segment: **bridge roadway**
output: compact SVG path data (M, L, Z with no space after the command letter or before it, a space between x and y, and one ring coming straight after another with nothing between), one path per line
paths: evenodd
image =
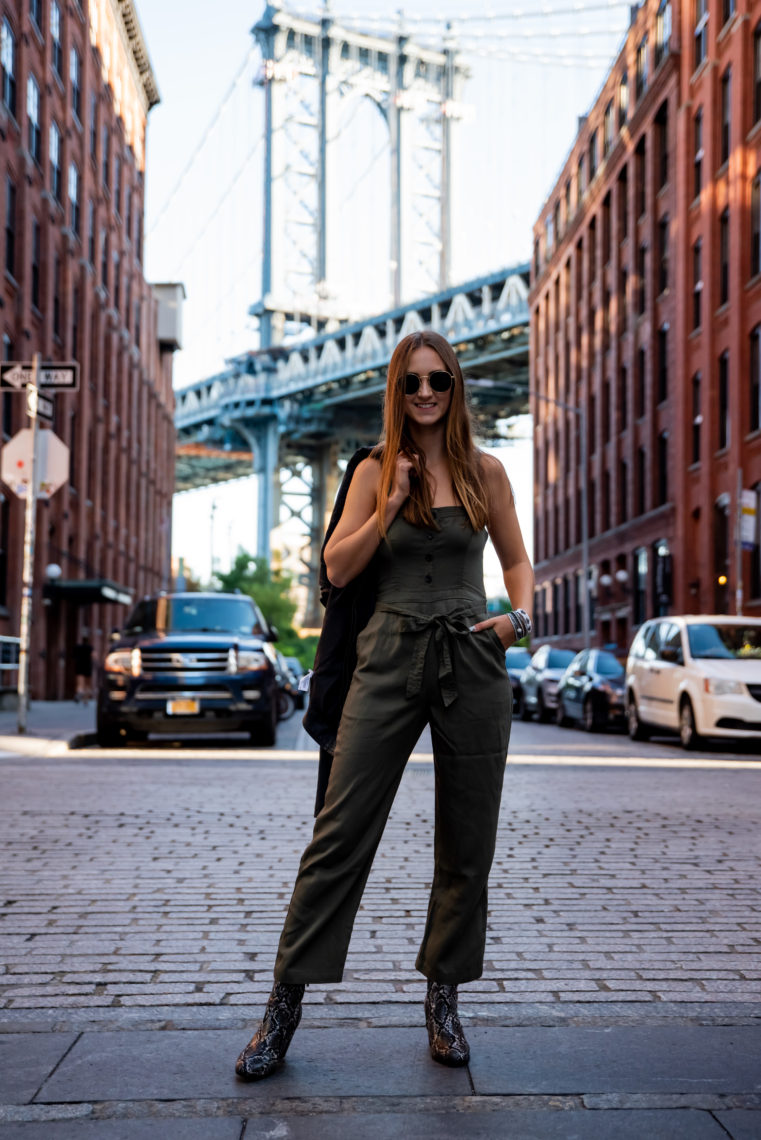
M315 567L327 506L332 500L340 459L379 438L386 369L396 343L407 334L425 327L439 331L454 344L464 369L477 435L483 443L496 443L505 438L505 420L528 411L529 341L528 264L519 264L361 321L325 328L309 339L292 340L230 359L228 369L176 392L177 464L176 491L182 491L254 473L258 475L257 556L269 557L269 533L277 524L282 502L281 486L294 473L309 484L308 508L290 506L291 514L300 517L308 531L305 581L316 582ZM318 616L316 594L307 605L307 621Z

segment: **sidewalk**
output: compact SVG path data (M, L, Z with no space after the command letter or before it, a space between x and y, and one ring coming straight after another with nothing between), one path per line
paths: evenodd
M85 705L71 701L35 701L31 702L27 717L27 732L19 736L17 729L18 714L16 710L0 710L0 754L16 754L28 756L59 756L66 753L69 741L80 735L95 733L95 701L91 700Z

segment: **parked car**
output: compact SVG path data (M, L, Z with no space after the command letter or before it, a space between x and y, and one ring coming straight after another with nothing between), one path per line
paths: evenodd
M573 651L555 648L545 645L536 651L521 676L522 697L521 702L521 718L529 721L535 713L540 721L547 721L556 707L556 694L560 677L574 656Z
M626 723L625 710L625 669L612 653L599 649L587 649L577 654L561 676L557 692L556 722L561 726L572 722L580 722L587 731Z
M148 734L211 733L246 730L257 744L274 745L278 715L278 689L275 651L272 642L277 635L251 597L238 594L208 593L168 593L144 598L135 606L123 630L115 631L101 671L97 707L97 740L103 747L122 745L128 736L143 740Z
M626 693L629 734L632 739L646 739L654 731L677 731L686 750L698 747L705 738L717 737L732 739L761 738L761 618L714 615L690 615L652 619L642 624L632 644L626 665Z
M520 646L512 645L505 652L505 658L506 668L511 684L513 696L513 712L518 714L521 710L522 700L521 676L525 668L529 665L531 658L529 650Z
M295 695L296 707L302 710L305 706L306 700L306 693L298 689L299 682L306 672L298 658L292 656L288 656L284 658L296 685Z
M287 720L292 716L296 709L303 706L303 696L298 689L298 683L292 672L287 660L280 651L276 651L276 667L279 691L278 712L280 720Z

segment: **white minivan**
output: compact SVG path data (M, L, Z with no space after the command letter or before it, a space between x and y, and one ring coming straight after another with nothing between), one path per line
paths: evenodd
M629 736L636 740L646 739L656 729L678 732L685 749L694 749L706 738L761 739L761 618L714 615L665 616L648 620L640 628L630 648L626 668L626 696Z

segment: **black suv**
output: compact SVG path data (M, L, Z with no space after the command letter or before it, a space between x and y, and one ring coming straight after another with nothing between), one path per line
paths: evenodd
M174 593L147 597L137 603L122 631L113 633L113 644L102 666L97 709L97 738L103 748L122 745L128 737L144 740L150 732L163 734L196 733L214 734L226 731L247 731L256 744L274 745L278 715L278 688L275 651L271 643L277 636L251 597L239 594L205 593Z

